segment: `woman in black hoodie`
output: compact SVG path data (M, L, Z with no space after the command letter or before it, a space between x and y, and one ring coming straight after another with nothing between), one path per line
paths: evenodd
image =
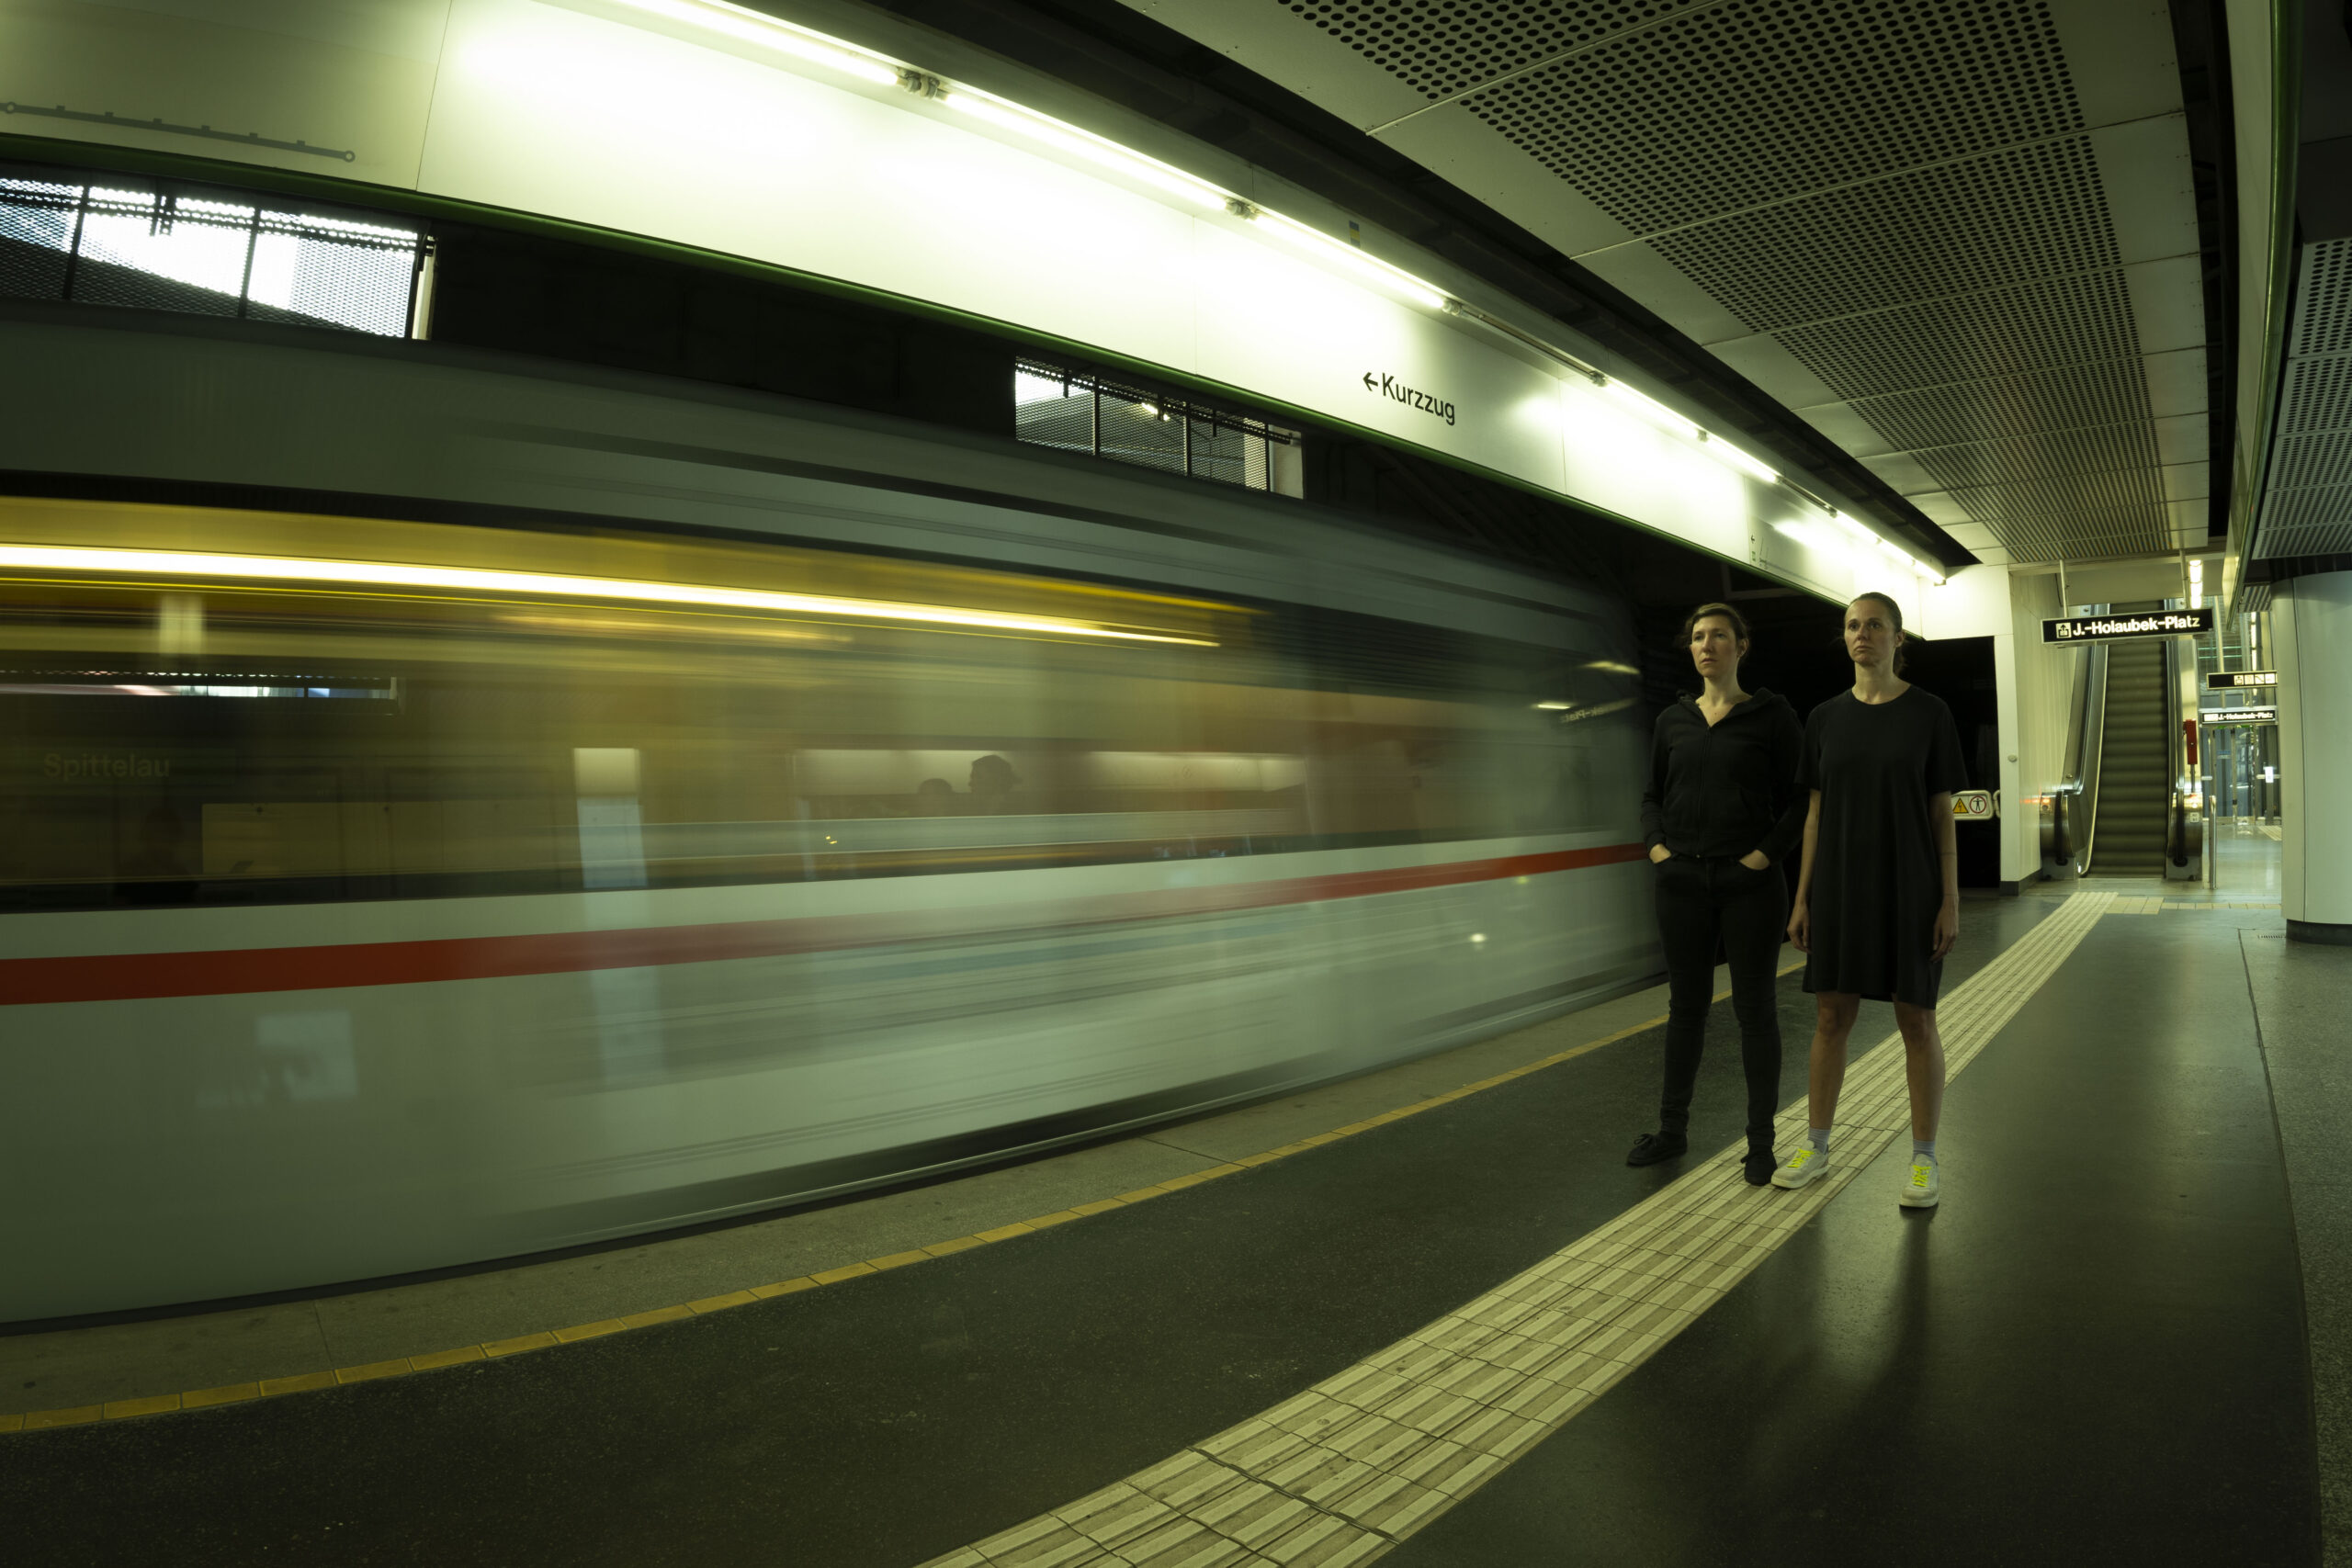
M1804 733L1787 700L1766 690L1749 694L1738 685L1738 665L1750 641L1745 618L1730 605L1710 603L1687 616L1682 633L1703 688L1659 714L1642 813L1650 858L1657 868L1656 904L1670 984L1659 1131L1638 1138L1626 1163L1644 1167L1685 1154L1690 1107L1702 1053L1717 952L1727 958L1747 1090L1746 1179L1763 1185L1774 1172L1773 1120L1779 1105L1781 1049L1774 987L1776 963L1788 914L1786 885L1778 864L1796 844L1804 825L1807 800L1796 786Z

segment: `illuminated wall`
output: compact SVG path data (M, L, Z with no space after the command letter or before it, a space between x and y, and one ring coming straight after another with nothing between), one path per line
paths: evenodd
M1177 172L949 84L925 96L900 85L899 67L937 73L940 62L838 51L747 13L690 0L381 0L334 7L277 0L0 0L0 130L267 165L663 239L922 299L1226 386L1569 498L1835 600L1863 585L1916 584L1921 630L1937 631L1925 576L1856 519L1833 519L1749 457L1708 440L1622 383L1605 386L1447 305L1456 283L1435 260L1371 236L1392 267L1329 240L1336 216L1300 208L1305 230L1248 206L1307 199L1204 148L1197 169ZM1497 296L1473 303L1532 328L1541 320Z

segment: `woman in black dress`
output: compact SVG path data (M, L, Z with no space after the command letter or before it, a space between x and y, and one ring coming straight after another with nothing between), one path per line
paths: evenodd
M1645 838L1656 870L1656 907L1669 977L1669 1006L1658 1133L1641 1134L1626 1160L1633 1167L1654 1164L1686 1153L1689 1117L1720 948L1728 962L1747 1091L1746 1174L1750 1184L1763 1185L1774 1173L1773 1122L1779 1107L1781 1045L1773 981L1788 900L1780 863L1794 846L1803 823L1804 796L1795 784L1802 735L1791 705L1770 691L1746 692L1738 682L1738 664L1749 647L1746 620L1730 605L1710 603L1685 618L1683 636L1703 689L1660 713L1655 731L1651 775L1642 801Z
M1903 618L1893 599L1873 592L1853 600L1845 613L1844 639L1855 670L1854 686L1814 709L1805 727L1801 783L1810 795L1799 881L1789 927L1791 941L1808 956L1804 987L1816 994L1817 1021L1810 1054L1810 1139L1770 1179L1778 1188L1802 1188L1824 1173L1849 1040L1863 998L1893 1001L1905 1049L1915 1146L1899 1196L1905 1207L1933 1207L1940 1195L1935 1146L1946 1068L1936 1018L1942 960L1958 940L1957 840L1950 796L1967 784L1954 720L1944 702L1902 680Z

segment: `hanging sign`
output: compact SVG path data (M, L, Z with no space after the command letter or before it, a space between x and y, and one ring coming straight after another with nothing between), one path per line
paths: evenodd
M2237 671L2209 672L2205 677L2206 689L2212 691L2226 691L2251 688L2275 687L2278 683L2278 672L2274 671Z
M1997 817L1997 792L1986 790L1960 790L1951 794L1953 816L1958 821L1990 821Z
M2216 610L2203 606L2193 609L2044 619L2042 623L2044 644L2098 643L2139 638L2198 635L2214 629Z
M2201 722L2211 725L2275 725L2278 721L2278 709L2271 706L2250 706L2245 707L2201 710L2200 715Z

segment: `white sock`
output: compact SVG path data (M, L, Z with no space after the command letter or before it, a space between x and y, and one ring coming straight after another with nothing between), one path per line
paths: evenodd
M1809 1129L1809 1143L1816 1151L1826 1153L1831 1128L1825 1126L1814 1126Z

